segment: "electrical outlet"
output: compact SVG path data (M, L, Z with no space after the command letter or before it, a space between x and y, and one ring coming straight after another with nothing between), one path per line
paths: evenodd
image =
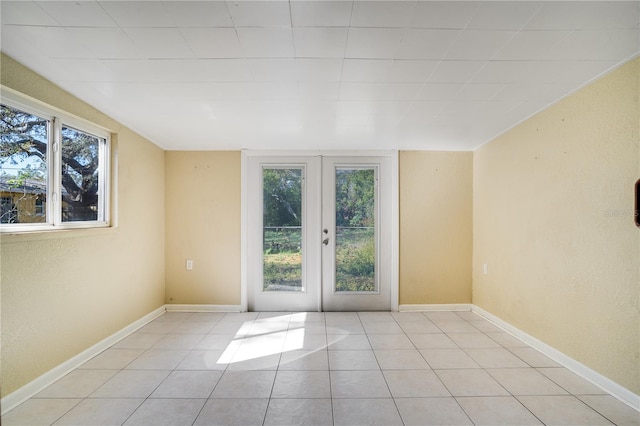
M187 260L186 261L186 270L193 270L193 260L189 259Z
M483 274L486 275L488 274L488 264L484 263L486 264L483 264Z

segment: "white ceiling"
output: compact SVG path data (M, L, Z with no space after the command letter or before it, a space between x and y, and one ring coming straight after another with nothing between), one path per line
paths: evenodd
M639 1L570 2L482 1L9 1L1 1L2 51L165 149L406 149L471 150L640 52Z

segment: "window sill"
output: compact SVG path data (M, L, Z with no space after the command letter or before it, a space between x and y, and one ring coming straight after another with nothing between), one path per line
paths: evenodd
M86 237L108 235L112 234L119 229L115 226L100 226L102 227L79 228L63 228L42 230L42 229L30 231L14 231L3 229L0 235L0 243L4 244L31 241Z

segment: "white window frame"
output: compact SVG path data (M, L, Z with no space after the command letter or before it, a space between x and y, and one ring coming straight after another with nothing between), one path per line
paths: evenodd
M49 120L47 148L47 171L48 175L45 207L46 223L37 223L0 224L0 233L16 233L111 227L111 221L110 207L111 203L111 132L102 127L5 87L0 87L0 103L40 117ZM62 215L62 141L62 127L66 127L90 134L100 139L98 166L98 220L62 222Z

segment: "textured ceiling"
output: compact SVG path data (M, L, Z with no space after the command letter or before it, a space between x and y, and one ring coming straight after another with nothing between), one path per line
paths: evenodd
M165 149L412 149L467 150L475 148L640 52L639 2L407 1L1 1L2 51Z

